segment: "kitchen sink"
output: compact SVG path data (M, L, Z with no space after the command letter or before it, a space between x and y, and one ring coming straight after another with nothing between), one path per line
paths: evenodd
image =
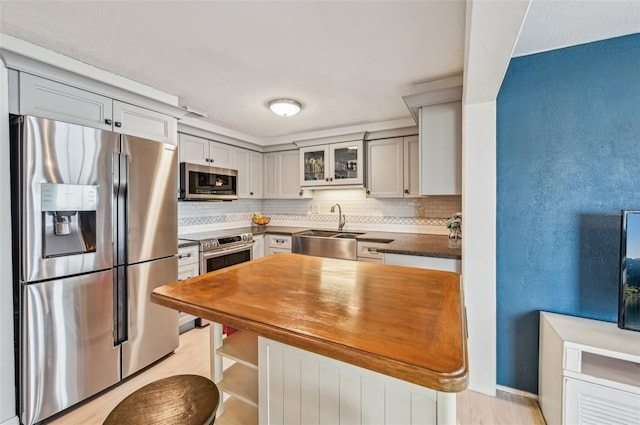
M355 233L357 234L351 233L342 233L334 236L333 236L334 238L349 239L355 239L362 234L360 233Z
M331 237L339 235L341 232L337 231L321 230L308 230L310 231L303 232L297 235L303 236L322 237Z
M315 256L351 260L357 260L357 243L356 238L364 233L321 230L311 230L292 235L292 252L297 253Z

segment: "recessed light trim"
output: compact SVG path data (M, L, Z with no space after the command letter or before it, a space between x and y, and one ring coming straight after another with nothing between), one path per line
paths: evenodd
M298 101L293 99L287 98L279 98L268 101L267 105L271 111L277 115L284 117L292 116L298 114L302 108L302 104Z

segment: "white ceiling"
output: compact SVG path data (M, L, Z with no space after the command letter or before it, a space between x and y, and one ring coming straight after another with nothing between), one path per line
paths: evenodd
M514 51L513 56L522 56L536 53L640 32L640 0L532 0L530 7Z
M5 33L177 96L181 103L208 113L211 123L261 138L271 138L312 131L406 118L411 116L401 97L413 93L413 84L463 72L465 0L450 1L371 1L257 2L235 1L78 2L62 1L48 2L0 1L0 30ZM303 111L295 117L283 118L273 115L265 106L265 101L277 97L292 97L304 103Z
M466 0L366 1L75 1L0 1L0 32L13 36L179 97L180 103L208 113L210 123L257 138L267 144L290 140L299 134L385 122L390 126L406 125L410 116L401 96L415 93L420 83L460 73L463 69ZM521 55L636 32L640 23L640 0L533 0L514 54ZM276 97L294 97L304 104L303 111L295 117L283 118L273 115L265 106L266 101Z

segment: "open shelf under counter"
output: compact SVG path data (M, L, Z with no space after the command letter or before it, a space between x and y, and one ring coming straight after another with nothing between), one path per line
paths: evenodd
M221 391L239 399L248 404L258 407L258 370L239 363L235 363L224 371L224 378L216 384Z
M215 423L217 425L258 425L258 408L244 402L243 401L232 396L227 399L224 403L224 411L220 416L216 418Z
M223 339L223 345L219 348L216 351L218 355L226 357L253 369L257 369L258 365L258 342L257 335L246 331L238 330Z

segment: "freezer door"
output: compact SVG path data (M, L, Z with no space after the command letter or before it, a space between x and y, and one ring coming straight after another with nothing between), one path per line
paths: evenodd
M112 175L113 157L119 146L120 136L115 133L25 115L14 121L11 128L14 157L12 171L19 197L15 212L20 229L21 282L29 282L107 269L113 266L112 205L113 180Z
M177 280L177 256L133 265L127 267L128 305L128 339L122 346L122 355L123 359L122 372L123 378L127 377L175 350L179 344L178 319L178 312L173 310L150 302L150 292L157 287Z
M127 193L128 222L127 265L177 254L177 146L129 136L123 136L122 152L127 155Z
M22 423L28 425L38 422L115 384L120 380L120 348L114 345L113 332L113 274L110 270L75 277L22 286L21 330L20 341L22 348L20 359L20 403Z

